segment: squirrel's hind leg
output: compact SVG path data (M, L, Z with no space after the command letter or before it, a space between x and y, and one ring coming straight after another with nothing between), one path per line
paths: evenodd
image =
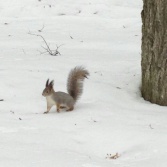
M60 106L60 109L62 109L66 108L66 106Z
M74 106L71 107L66 110L67 111L72 111L74 108Z

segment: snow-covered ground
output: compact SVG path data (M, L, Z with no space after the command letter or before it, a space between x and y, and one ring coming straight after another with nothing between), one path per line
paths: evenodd
M5 100L0 102L0 167L112 167L165 167L167 164L166 155L167 157L167 122L166 124L167 111L166 107L161 107L145 101L141 98L140 91L141 69L140 70L141 52L141 24L140 13L142 9L142 0L32 0L0 0L0 80L0 98ZM76 106L74 111L57 113L53 107L48 115L43 113L46 109L46 101L42 94L47 78L55 80L55 90L66 91L66 82L67 76L71 68L77 65L84 65L90 72L90 78L84 82L84 92L82 97ZM56 45L62 45L59 49L61 56L51 56L47 54L39 54L44 51L41 45L45 46L42 38L28 34L29 32L42 35L50 45L51 49L56 49ZM118 153L120 157L115 160L109 158L109 156Z

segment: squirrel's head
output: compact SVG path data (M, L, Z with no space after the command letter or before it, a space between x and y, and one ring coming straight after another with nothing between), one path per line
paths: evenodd
M52 94L53 90L54 80L52 80L49 84L49 78L46 82L45 89L44 89L42 94L44 97L49 96Z

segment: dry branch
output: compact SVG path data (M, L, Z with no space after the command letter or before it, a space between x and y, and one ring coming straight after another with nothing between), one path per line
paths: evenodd
M37 37L41 37L44 42L46 46L47 47L40 46L46 51L44 52L39 52L42 54L48 53L52 56L54 56L61 55L59 51L57 50L61 47L60 46L64 45L63 44L59 46L56 45L57 49L56 47L56 50L54 50L50 49L49 44L48 44L43 36L38 34L34 34L30 32L27 34L37 36Z
M37 31L42 32L42 30L43 30L45 26L43 24L43 27L39 30Z

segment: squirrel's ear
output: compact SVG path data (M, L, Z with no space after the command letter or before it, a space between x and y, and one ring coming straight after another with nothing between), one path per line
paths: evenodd
M54 80L52 80L49 85L51 87L53 87L54 83Z
M49 78L46 82L46 87L48 87L49 83Z

